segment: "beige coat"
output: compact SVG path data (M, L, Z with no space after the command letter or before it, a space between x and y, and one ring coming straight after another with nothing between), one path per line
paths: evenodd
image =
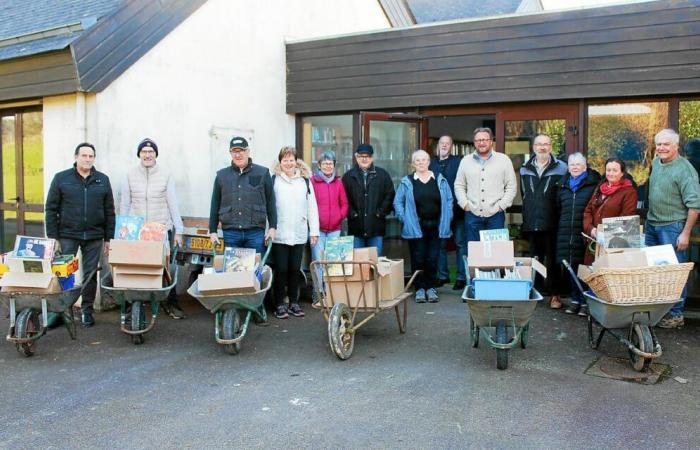
M120 215L144 216L146 222L156 222L164 224L170 229L174 227L177 234L181 234L183 230L183 224L179 213L173 180L167 171L157 165L146 169L141 163L129 171L121 190Z
M504 211L511 206L517 192L517 183L514 169L510 158L504 154L492 150L492 156L483 165L475 158L479 158L477 153L473 153L464 157L459 166L454 186L456 200L462 209L481 217L490 217L501 211Z

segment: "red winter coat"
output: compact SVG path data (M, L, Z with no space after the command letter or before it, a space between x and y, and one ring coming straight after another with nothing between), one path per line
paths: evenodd
M331 183L327 183L322 177L315 173L311 179L313 184L315 194L318 207L320 230L323 232L331 232L340 230L342 220L348 215L348 199L342 182L340 177L336 177Z

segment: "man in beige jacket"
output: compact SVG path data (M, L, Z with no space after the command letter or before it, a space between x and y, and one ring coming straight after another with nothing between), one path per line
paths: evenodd
M164 168L156 165L156 160L158 156L158 147L153 140L146 138L140 142L137 148L137 155L141 162L129 171L121 187L120 215L144 216L146 222L157 222L166 225L171 246L175 243L181 246L184 227L179 211L174 180ZM170 293L167 301L163 305L166 312L174 319L181 319L186 317L179 306L174 287Z
M514 168L509 157L493 150L493 132L488 128L477 128L474 132L474 143L476 151L470 155L465 156L462 160L459 167L454 185L455 196L459 205L465 212L466 241L479 241L479 231L484 230L505 228L505 210L512 205L517 189L517 183Z

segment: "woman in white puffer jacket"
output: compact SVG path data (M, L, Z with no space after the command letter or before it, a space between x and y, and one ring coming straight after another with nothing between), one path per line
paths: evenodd
M274 295L276 305L275 316L279 319L286 319L290 314L296 317L301 317L305 315L298 302L299 292L298 275L306 242L310 240L311 246L315 245L319 235L319 221L317 205L312 184L309 180L311 172L308 166L298 158L295 147L283 147L278 156L278 161L272 169L277 213L277 228L272 250L275 266L275 274L273 279ZM284 302L285 293L289 300L289 307Z

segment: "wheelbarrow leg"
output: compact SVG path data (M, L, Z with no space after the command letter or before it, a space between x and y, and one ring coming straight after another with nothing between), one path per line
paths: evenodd
M598 349L599 347L605 332L606 332L606 328L602 327L600 332L594 340L593 323L594 320L590 314L588 316L588 334L589 344L592 349Z
M407 305L408 303L406 299L398 304L394 307L399 328L400 334L405 334L406 330L407 316ZM401 315L400 308L401 303L403 306L403 312Z
M75 340L77 335L76 330L75 318L73 312L72 306L69 306L63 313L63 321L66 328L72 340Z

